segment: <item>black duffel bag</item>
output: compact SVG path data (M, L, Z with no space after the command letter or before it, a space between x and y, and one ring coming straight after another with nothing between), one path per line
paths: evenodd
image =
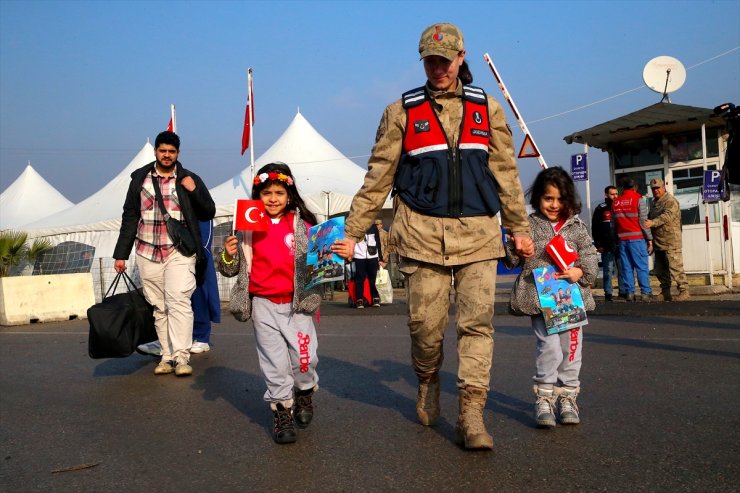
M136 288L132 280L124 271L117 274L110 286L102 302L95 304L86 311L90 328L89 332L88 349L89 356L94 359L120 357L126 357L132 354L138 345L156 340L157 336L154 324L153 306L148 303L140 289ZM115 293L119 282L123 276L128 292L107 296L111 292Z

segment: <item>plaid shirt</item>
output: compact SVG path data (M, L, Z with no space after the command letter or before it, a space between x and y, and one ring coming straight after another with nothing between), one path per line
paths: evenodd
M158 174L155 166L154 170L146 176L142 185L140 196L141 218L138 225L135 247L137 254L151 261L158 262L164 262L173 250L173 246L167 232L166 223L156 199L152 179L157 178L162 195L164 205L171 217L177 220L181 220L180 208L175 187L177 177L175 172L170 176L165 177Z

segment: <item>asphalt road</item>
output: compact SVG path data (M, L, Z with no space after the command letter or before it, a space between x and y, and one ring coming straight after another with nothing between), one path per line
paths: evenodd
M580 426L541 430L533 427L531 382L534 342L527 318L511 317L497 303L494 368L485 420L496 441L492 452L467 452L456 443L454 429L457 411L455 334L452 325L445 338L446 356L442 374L442 421L437 427L425 428L417 423L414 409L416 381L409 364L409 343L402 299L391 306L354 311L338 301L324 305L319 330L320 383L314 421L292 445L275 445L270 436L271 414L262 399L264 384L259 372L251 326L234 321L229 315L213 330L213 351L192 357L193 377L153 376L155 359L138 355L123 359L91 360L87 355L87 322L77 321L0 328L0 490L5 492L60 491L277 491L281 492L496 491L737 491L740 482L739 453L740 302L736 300L654 304L620 303L599 306L585 330Z

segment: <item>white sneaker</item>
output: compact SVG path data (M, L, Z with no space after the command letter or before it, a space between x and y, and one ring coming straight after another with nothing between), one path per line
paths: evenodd
M160 344L158 340L152 342L139 345L136 349L137 352L144 355L161 356L162 349Z
M192 345L189 351L190 351L191 354L196 354L210 351L210 347L208 343L203 342L195 341Z

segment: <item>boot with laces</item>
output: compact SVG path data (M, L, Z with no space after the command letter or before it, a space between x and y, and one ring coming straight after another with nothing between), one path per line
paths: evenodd
M544 388L534 384L533 390L537 398L535 406L535 419L538 427L546 428L555 427L556 425L555 408L557 396L555 394L553 388Z
M290 443L294 443L297 439L295 427L291 410L293 403L291 399L291 401L271 403L271 407L273 414L273 426L272 435L275 442L281 444Z
M681 302L682 301L686 301L690 299L690 295L688 291L689 290L681 290L683 291L679 291L678 295L675 297L675 301Z
M312 396L315 391L315 387L304 390L295 389L295 403L293 409L293 415L296 424L299 428L304 429L311 423L313 416L313 407Z
M439 374L436 372L430 375L419 376L419 381L416 407L417 415L422 425L429 426L434 425L440 413L439 399L440 395L440 387Z
M561 423L565 425L572 424L580 424L579 410L576 401L580 388L558 387L556 391L559 409L559 419Z
M474 450L493 449L493 440L491 435L487 431L483 419L483 410L485 406L487 397L487 389L468 386L459 391L459 403L460 409L456 429L459 441L464 444L465 449Z

